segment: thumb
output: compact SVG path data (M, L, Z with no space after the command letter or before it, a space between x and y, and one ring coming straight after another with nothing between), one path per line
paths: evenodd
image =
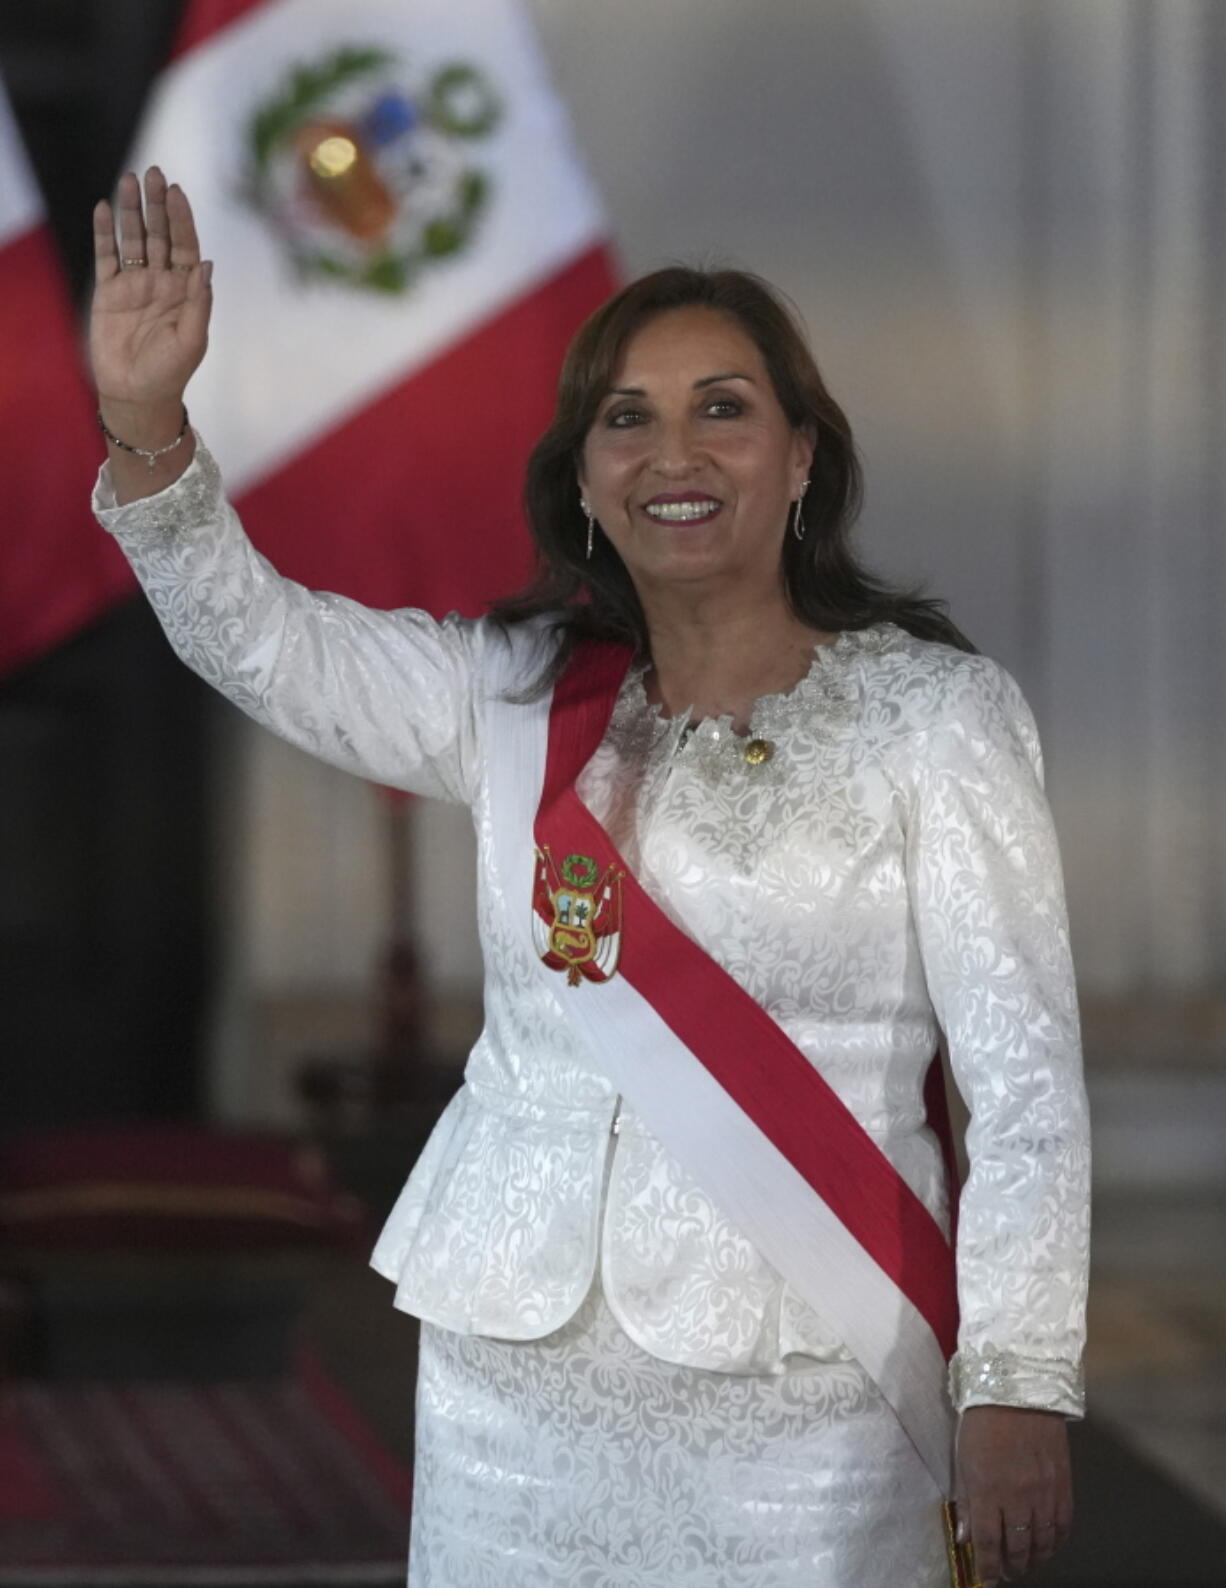
M968 1581L973 1581L981 1588L992 1588L991 1584L982 1582L974 1566L972 1521L971 1508L961 1460L955 1457L953 1499L954 1543L966 1550L965 1565ZM965 1569L960 1564L959 1571Z
M968 1543L971 1537L970 1525L969 1502L959 1446L960 1439L955 1446L952 1505L955 1525L954 1530L955 1541L959 1543Z

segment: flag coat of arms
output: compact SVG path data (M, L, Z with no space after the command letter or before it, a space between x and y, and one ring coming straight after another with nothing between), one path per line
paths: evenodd
M110 538L99 534L89 509L89 491L101 452L68 287L44 213L42 201L3 88L0 83L0 476L3 480L5 527L0 542L0 673L34 660L136 588L126 564Z
M519 500L527 453L549 420L560 359L578 324L613 288L604 219L529 20L516 0L193 0L171 61L156 85L133 154L134 169L157 163L190 194L206 255L216 261L216 302L208 356L188 391L192 420L213 451L256 543L282 570L311 586L341 590L370 604L472 612L522 582L531 561Z
M549 969L566 970L568 985L577 986L586 981L605 982L616 972L621 942L623 906L622 885L624 874L614 864L603 868L593 857L570 852L559 862L548 845L537 848L533 898L533 929L538 954Z

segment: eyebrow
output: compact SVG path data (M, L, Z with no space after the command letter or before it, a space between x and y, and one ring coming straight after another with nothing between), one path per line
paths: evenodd
M693 383L693 389L698 390L711 385L731 380L743 380L751 384L755 383L752 377L738 372L727 372L701 378ZM628 388L610 388L608 396L622 395L642 397L647 395L644 388L632 387Z

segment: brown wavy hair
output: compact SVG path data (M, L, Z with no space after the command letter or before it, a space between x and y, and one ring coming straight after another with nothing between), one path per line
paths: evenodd
M493 605L491 614L505 626L552 616L560 645L531 694L545 689L560 675L576 643L588 637L628 642L643 659L651 654L645 616L626 566L606 536L597 536L590 561L586 557L587 521L579 506L578 470L585 440L631 336L648 320L670 310L695 306L717 310L736 320L761 352L777 398L792 427L817 438L804 505L806 531L803 541L785 535L781 570L787 599L794 614L813 629L833 632L860 629L887 619L916 636L972 651L976 649L948 617L944 601L887 586L859 564L850 547L850 533L862 502L862 474L848 420L825 386L794 309L781 294L756 275L738 270L675 266L656 271L629 284L593 313L575 336L561 370L554 419L530 455L523 499L537 554L536 572L524 590Z

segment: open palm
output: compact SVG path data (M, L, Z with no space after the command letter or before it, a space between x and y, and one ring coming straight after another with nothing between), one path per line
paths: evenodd
M95 287L90 326L90 345L95 381L101 398L123 404L154 405L180 400L189 379L205 354L211 302L211 264L202 264L190 203L177 185L168 188L162 172L154 166L146 173L143 208L140 182L133 173L123 176L118 187L118 243L113 207L103 200L94 211Z

